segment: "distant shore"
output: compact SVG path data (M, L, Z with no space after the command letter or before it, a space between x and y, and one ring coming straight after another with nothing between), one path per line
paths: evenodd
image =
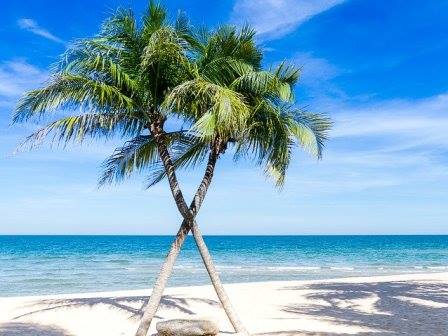
M352 335L399 333L409 335L444 335L448 329L448 273L414 274L345 278L309 281L280 281L230 284L226 286L233 304L251 333L263 335L288 336L297 335ZM141 313L142 305L150 290L107 292L0 298L0 334L6 336L24 335L53 336L88 336L92 335L131 336L135 330ZM188 287L173 287L167 289L157 316L157 321L161 319L206 317L217 321L223 334L232 331L211 286L192 286ZM155 322L151 327L154 333Z

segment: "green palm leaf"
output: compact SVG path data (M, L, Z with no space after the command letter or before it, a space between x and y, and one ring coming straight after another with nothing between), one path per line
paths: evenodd
M148 188L163 180L166 176L165 170L158 157L157 146L155 138L149 135L142 135L136 137L125 143L125 145L116 149L114 153L104 162L101 177L99 181L99 185L122 181L136 172L140 172L144 170L149 170L150 174L147 180ZM170 146L172 158L175 168L193 167L202 161L207 153L208 149L208 144L202 141L197 137L185 131L178 131L164 134L164 138L167 145Z
M227 138L242 130L249 115L250 111L244 100L244 96L228 88L200 79L196 79L184 83L174 88L166 98L164 104L165 109L180 111L188 118L196 121L191 129L198 133L200 137L211 140L214 134Z
M295 111L291 111L288 117L288 126L291 133L295 138L299 145L318 158L321 158L325 142L328 138L328 132L331 128L332 124L331 120L327 117L321 114L311 113L307 113L296 109Z
M117 148L113 154L106 160L104 162L102 166L103 170L99 181L99 185L108 184L121 181L130 176L133 172L142 170L146 168L154 165L159 161L156 142L153 136L145 135L140 135L125 143L123 147Z
M124 114L94 114L90 113L77 116L68 116L55 121L38 130L26 138L26 139L19 147L19 149L31 149L36 147L43 143L46 138L51 137L53 143L61 143L65 146L70 142L81 143L87 138L108 138L118 133L122 136L131 136L140 133L143 128L143 126L138 119L133 119Z
M106 112L115 109L121 112L124 111L132 113L134 107L132 98L125 95L116 87L99 80L90 79L84 76L62 73L53 78L50 83L46 87L28 92L26 96L20 100L13 118L13 122L18 122L25 121L35 116L41 116L44 112L54 111L58 109L68 109L76 107L83 109L93 110L99 112Z

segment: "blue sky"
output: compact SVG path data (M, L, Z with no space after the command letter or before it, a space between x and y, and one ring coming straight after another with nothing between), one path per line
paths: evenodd
M318 162L297 150L284 190L278 192L260 170L249 163L235 163L225 156L218 165L215 180L198 218L206 234L379 234L448 233L448 36L445 31L448 20L448 1L276 0L235 0L210 2L199 0L165 1L172 14L179 9L186 11L194 24L251 23L258 31L258 41L266 49L266 65L288 59L303 67L302 79L297 92L298 104L312 111L327 113L335 120L335 126L322 161ZM132 7L137 14L145 8L147 1L70 1L32 1L2 4L0 38L0 233L39 234L173 234L181 220L171 198L167 185L163 183L147 191L143 189L144 176L136 176L124 184L97 190L96 183L101 162L120 143L116 141L90 143L65 150L46 146L32 152L12 154L18 143L38 125L31 124L10 126L11 113L18 98L25 90L36 87L46 79L48 66L54 62L71 40L94 35L102 20L118 7ZM182 185L189 197L201 174L200 170L181 172Z

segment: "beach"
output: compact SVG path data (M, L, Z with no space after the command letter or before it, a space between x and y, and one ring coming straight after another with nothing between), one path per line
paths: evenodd
M448 335L448 272L440 273L411 274L298 281L279 281L229 284L225 285L233 305L250 332L257 335L287 336L298 335ZM150 289L107 292L14 297L0 297L0 335L9 336L21 335L72 336L88 336L99 335L118 336L133 335L137 327L145 300L150 293ZM207 318L217 322L222 335L232 334L232 330L211 286L168 287L165 293L155 321L177 318ZM156 323L152 323L150 334L154 334Z
M0 279L0 336L367 336L448 336L448 113L448 82L444 73L448 63L448 1L241 0L223 1L120 1L102 0L56 1L3 1L0 64Z

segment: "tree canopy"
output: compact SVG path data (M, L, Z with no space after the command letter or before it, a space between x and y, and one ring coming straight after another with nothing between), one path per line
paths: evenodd
M294 88L298 81L300 72L294 65L283 62L266 70L262 64L263 51L255 42L255 31L248 26L238 27L227 25L211 30L191 26L185 15L181 13L172 23L161 5L152 2L147 11L138 21L130 10L119 10L103 24L97 36L76 41L52 68L49 80L43 87L29 92L19 102L14 118L14 123L37 119L62 111L69 111L69 115L56 119L28 137L24 144L36 145L49 136L58 143L81 142L88 138L106 138L117 135L126 139L126 143L115 151L104 163L100 184L120 181L136 171L150 171L149 187L167 176L157 154L156 134L150 129L157 127L170 151L176 168L195 166L204 160L211 149L219 155L230 147L235 159L249 159L264 167L264 172L273 177L278 187L283 184L294 146L298 145L320 159L331 121L323 115L302 111L295 102ZM180 126L172 131L165 131L164 123L173 117Z

